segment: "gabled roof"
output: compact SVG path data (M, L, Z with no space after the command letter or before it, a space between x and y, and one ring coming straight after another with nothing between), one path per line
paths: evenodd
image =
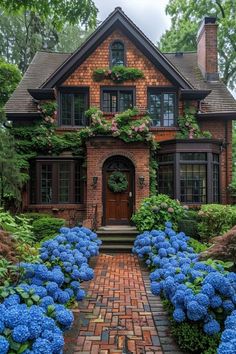
M42 86L42 88L52 88L60 84L98 47L106 37L110 35L115 29L119 29L125 33L128 37L149 60L172 82L182 88L187 89L193 88L191 85L186 79L156 47L133 22L125 14L120 7L117 7L86 41L83 45L70 56L46 81Z

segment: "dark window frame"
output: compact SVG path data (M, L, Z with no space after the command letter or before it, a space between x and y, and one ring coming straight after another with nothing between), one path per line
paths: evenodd
M83 160L80 158L38 158L31 162L31 173L36 177L34 181L30 180L30 203L33 204L51 205L58 204L56 205L65 204L82 204L84 199L84 193L83 170ZM52 198L50 202L43 201L42 196L42 165L48 165L52 166ZM60 181L59 172L60 164L64 163L69 163L70 178L68 179L69 185L68 201L60 201ZM76 183L76 169L79 165L79 172L80 176L79 181L79 189ZM77 189L78 193L75 193Z
M64 128L71 127L76 128L88 126L89 125L85 118L85 124L83 125L76 125L75 122L74 108L74 104L71 106L72 114L71 124L63 124L62 121L62 95L65 94L84 94L84 99L85 111L88 110L89 106L89 88L87 87L78 86L74 87L68 86L64 86L66 87L61 87L59 88L58 101L58 117L59 117L58 121L58 125L61 127L66 127Z
M115 66L117 66L112 64L112 49L113 51L112 46L116 43L121 43L123 46L123 65L119 65L121 66L125 66L127 65L126 56L126 46L123 40L117 39L116 39L110 43L109 50L109 67L111 68Z
M178 115L179 106L178 97L178 91L176 87L168 86L163 86L161 87L148 87L147 90L147 111L149 111L150 99L150 95L153 94L161 94L161 113L160 126L156 126L151 124L151 129L166 128L170 128L177 127ZM163 111L164 99L164 94L174 94L174 116L173 125L165 126L164 123L164 115Z
M173 155L172 161L168 161L158 162L158 166L173 166L173 171L174 171L173 175L174 197L176 199L181 200L181 191L180 180L181 182L180 173L181 165L202 165L206 166L206 203L220 203L221 199L220 190L220 153L205 151L204 150L200 151L189 151L184 151L162 152L159 156L169 155ZM191 160L185 160L181 159L181 153L206 153L206 159L202 160L193 159ZM214 165L218 165L218 192L217 197L218 201L216 201L214 191L213 176L214 170L213 172ZM182 202L191 205L199 205L204 204L203 202ZM213 161L213 155L218 155L218 161ZM158 177L158 172L157 175L157 183L159 182ZM159 192L162 193L162 191Z
M113 114L123 112L121 111L120 110L120 100L119 102L120 92L123 91L128 91L132 92L133 99L133 103L132 108L134 108L136 104L136 88L132 86L127 87L121 86L102 86L100 89L100 105L101 111L102 111L107 114ZM104 101L103 97L104 93L104 91L113 92L117 92L117 111L113 112L104 111L103 109L104 107L103 103Z

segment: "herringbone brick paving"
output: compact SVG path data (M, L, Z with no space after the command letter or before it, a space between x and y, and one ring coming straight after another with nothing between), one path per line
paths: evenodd
M79 327L79 332L66 337L66 345L64 353L69 354L90 353L111 354L120 353L129 354L133 353L144 354L149 354L153 353L160 354L181 354L170 335L167 316L158 297L152 295L149 288L149 282L148 273L140 264L138 258L134 255L127 253L116 253L114 254L100 254L96 261L95 268L95 276L93 281L89 282L86 299L80 304L78 325Z

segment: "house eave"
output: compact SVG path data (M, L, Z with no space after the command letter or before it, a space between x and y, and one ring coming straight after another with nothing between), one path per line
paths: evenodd
M212 90L206 90L188 89L181 89L180 92L180 98L186 100L203 100L205 98L210 94Z
M29 89L27 90L32 97L37 100L55 99L55 90L53 88L45 89L41 89L36 88L38 89Z
M220 112L213 112L197 113L197 118L202 119L210 118L213 119L231 120L236 120L236 111L224 111Z

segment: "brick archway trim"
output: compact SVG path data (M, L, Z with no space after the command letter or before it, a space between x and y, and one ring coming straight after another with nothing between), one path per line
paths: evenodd
M137 162L134 154L130 153L126 151L114 151L112 152L103 154L101 158L99 160L98 165L101 170L104 164L107 159L113 156L122 156L128 158L133 164L136 170L137 166Z

